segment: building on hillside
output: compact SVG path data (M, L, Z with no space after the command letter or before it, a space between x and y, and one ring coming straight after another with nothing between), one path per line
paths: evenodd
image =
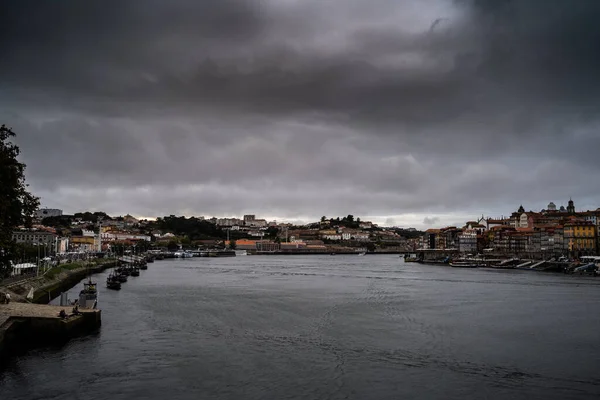
M42 245L50 247L54 250L58 236L55 233L44 230L32 230L23 229L21 230L17 230L12 232L12 238L15 243L31 245Z
M486 230L490 231L493 227L500 226L510 226L510 221L509 219L497 218L488 218L486 221Z
M476 221L468 221L464 227L462 228L465 230L473 230L477 232L478 234L482 234L486 230L486 226Z
M242 225L244 224L244 221L238 218L220 218L216 220L216 225L224 227L230 227Z
M97 238L93 236L71 236L69 240L69 251L89 252L97 250Z
M125 232L116 232L105 232L101 233L101 237L103 242L108 241L106 242L117 241L147 241L147 242L151 241L151 237L147 235L138 234Z
M248 221L244 221L245 226L262 228L268 226L268 222L264 219L255 219Z

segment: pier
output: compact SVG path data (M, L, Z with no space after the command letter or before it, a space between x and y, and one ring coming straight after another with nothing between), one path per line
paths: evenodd
M27 303L12 302L8 304L0 304L0 359L6 355L36 347L64 343L70 339L100 328L101 323L101 311L96 309L79 309L78 315L72 315L72 306L58 306ZM62 319L59 314L62 309L68 317Z

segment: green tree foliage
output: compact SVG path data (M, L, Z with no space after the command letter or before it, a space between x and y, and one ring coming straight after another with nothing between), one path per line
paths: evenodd
M340 219L339 217L329 220L331 221L331 225L336 226L341 226L353 229L358 229L359 227L360 222L360 218L354 219L354 215L349 215Z
M227 235L226 231L208 221L202 220L194 217L188 218L183 216L179 217L172 215L163 217L151 222L148 227L149 229L158 230L165 232L170 232L178 236L185 236L192 240L224 239Z
M271 226L270 228L269 226L265 232L265 238L273 240L278 237L279 231L280 230L276 227Z
M236 241L235 240L231 240L229 245L230 249L235 250L237 246L236 243Z
M16 250L12 237L13 229L23 224L30 224L33 215L39 204L39 199L30 193L25 182L25 165L17 160L21 150L10 140L16 134L3 124L0 128L0 277L4 276L10 272L10 263Z
M103 212L89 212L88 211L84 212L75 213L72 218L81 218L83 222L84 221L89 221L93 223L97 223L99 218L106 220L110 219L110 216Z

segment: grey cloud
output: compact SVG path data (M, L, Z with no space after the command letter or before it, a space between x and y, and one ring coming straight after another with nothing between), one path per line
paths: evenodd
M33 2L0 1L1 51L0 118L18 131L31 182L38 191L71 204L66 188L83 202L89 201L81 190L121 191L114 203L112 194L101 200L111 204L133 204L153 214L165 209L164 204L192 212L233 212L249 204L284 215L371 213L391 215L428 210L422 224L438 224L433 212L480 212L508 213L524 195L542 208L549 200L576 193L590 205L600 192L588 183L600 171L600 160L594 152L600 145L597 129L599 57L595 49L600 29L593 18L600 10L597 1L580 0L574 4L556 0L538 2L479 0L415 2L379 0L293 1L178 1ZM174 188L184 185L200 187L197 200L180 199Z
M440 222L440 218L438 217L425 217L423 221L423 224L426 225L432 225L436 224Z

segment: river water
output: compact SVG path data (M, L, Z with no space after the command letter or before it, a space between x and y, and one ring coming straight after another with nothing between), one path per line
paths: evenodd
M65 347L36 350L12 359L0 375L0 399L161 399L563 399L588 399L600 397L600 278L548 274L513 270L457 269L444 266L405 264L398 256L256 256L156 261L139 277L130 279L119 292L100 290L99 305L103 311L101 332L71 341ZM96 276L102 284L108 272ZM75 298L80 286L72 290L70 297Z

